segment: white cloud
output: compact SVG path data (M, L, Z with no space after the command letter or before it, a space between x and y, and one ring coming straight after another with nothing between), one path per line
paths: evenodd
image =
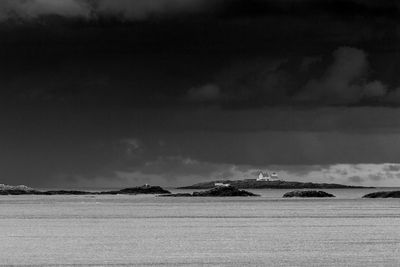
M302 181L325 182L370 186L400 186L400 164L394 163L385 163L381 164L338 164L328 165L294 166L290 167L286 166L281 166L282 171L281 172L288 177ZM297 173L296 167L300 167L302 171ZM303 171L309 169L309 171Z

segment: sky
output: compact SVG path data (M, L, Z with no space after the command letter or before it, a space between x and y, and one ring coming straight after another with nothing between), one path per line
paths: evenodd
M372 186L400 186L400 21L400 4L396 1L346 0L155 0L1 0L0 8L0 183L19 184L44 188L118 188L148 183L165 186L181 186L209 180L255 178L259 171L277 171L283 180L339 183Z

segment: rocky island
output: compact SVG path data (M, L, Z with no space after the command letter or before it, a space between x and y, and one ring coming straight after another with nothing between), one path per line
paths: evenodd
M114 195L117 194L170 194L171 192L162 188L163 187L158 186L154 186L144 185L144 186L128 188L123 189L116 191L110 191L100 192L100 194Z
M243 190L237 189L236 187L230 186L223 186L219 187L216 187L206 191L194 192L192 194L188 193L169 194L161 195L159 196L164 197L219 197L246 196L244 197L251 196L259 196L259 195Z
M320 198L331 197L335 197L335 196L329 193L323 191L319 191L311 190L307 191L295 190L297 191L292 191L284 194L283 196L284 198L299 197L306 198L304 197L316 198L314 197Z
M38 192L38 191L24 185L11 186L11 185L0 184L0 195L13 195L30 194L34 194Z
M127 194L131 195L142 194L171 194L168 190L163 189L162 187L158 186L143 185L143 186L127 188L115 191L102 191L100 192L68 190L61 190L41 191L22 185L16 186L4 185L0 184L0 195L112 195L123 194L127 195Z
M218 184L226 184L237 188L246 189L326 189L349 188L368 188L368 187L344 185L340 184L320 183L303 182L285 181L280 180L274 181L258 181L255 179L246 179L242 180L222 180L207 182L199 183L189 186L180 187L177 189L209 189L213 188Z
M362 197L364 198L400 198L400 191L382 191L380 192L376 192L367 194Z

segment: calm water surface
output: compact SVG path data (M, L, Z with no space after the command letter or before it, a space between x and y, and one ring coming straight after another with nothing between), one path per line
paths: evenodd
M337 199L281 199L282 194L291 190L250 190L263 196L259 198L162 198L150 196L0 196L0 264L7 265L139 265L196 266L200 265L233 266L251 265L256 266L400 266L400 199L359 199L366 193L378 190L347 189L343 190L324 190L336 195Z

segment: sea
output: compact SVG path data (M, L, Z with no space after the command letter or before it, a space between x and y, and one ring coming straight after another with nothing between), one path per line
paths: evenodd
M400 199L361 199L365 193L386 190L400 190L395 188L379 188L375 189L333 189L323 190L338 197L327 199L283 199L282 195L290 190L267 189L250 191L261 195L261 197L191 198L158 197L150 195L48 196L0 196L0 265L75 266L400 266ZM175 192L192 192L187 190L171 190Z

